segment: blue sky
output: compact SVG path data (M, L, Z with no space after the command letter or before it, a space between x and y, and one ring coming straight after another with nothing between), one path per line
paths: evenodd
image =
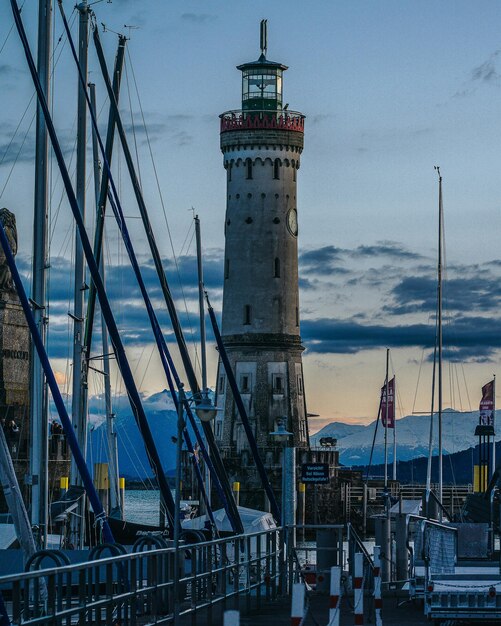
M307 348L304 357L308 409L321 415L315 426L331 419L373 419L384 374L385 348L390 345L403 414L428 408L430 381L429 348L433 340L437 225L437 181L433 166L439 164L443 172L447 246L446 337L448 354L458 363L446 368L450 387L445 399L457 408L476 407L480 387L497 369L501 349L499 211L501 43L499 2L417 1L274 2L243 3L145 0L141 3L115 0L95 4L96 19L113 31L130 31L127 83L122 93L122 110L129 129L135 127L142 182L161 251L174 286L183 281L185 295L176 287L181 307L195 312L196 298L194 276L191 206L201 215L208 283L215 306L220 308L225 186L219 143L218 114L240 105L240 75L234 66L258 57L259 20L268 18L268 57L289 66L284 79L285 102L306 114L305 146L298 181L302 332ZM0 54L1 123L0 128L0 203L17 213L20 233L20 261L30 271L33 171L33 134L28 129L35 108L32 103L10 144L33 90L17 35L12 32ZM108 220L110 285L119 319L145 391L153 393L163 387L137 292L131 291L124 254L111 220ZM68 323L72 244L71 219L54 166L51 218L52 354L61 373L70 371L64 362ZM54 94L56 124L73 170L76 76L64 39L57 45ZM159 310L162 304L120 156L114 167L133 235ZM165 208L160 202L134 85L136 78ZM89 78L97 83L98 110L106 104L95 55L91 47ZM26 0L23 13L31 41L35 45L36 2ZM7 2L0 7L0 49L13 22ZM110 31L100 34L111 66L117 37ZM55 28L56 42L63 31L58 17ZM89 210L92 214L92 183L89 177ZM71 20L73 3L63 2ZM179 282L172 247L179 258ZM106 105L99 120L104 131ZM210 357L214 377L215 352Z

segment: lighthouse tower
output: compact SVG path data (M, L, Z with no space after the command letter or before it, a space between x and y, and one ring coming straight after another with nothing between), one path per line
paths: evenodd
M266 59L266 21L261 22L261 55L257 61L242 64L236 68L242 72L242 108L221 114L220 142L227 179L222 330L223 340L265 465L273 482L277 482L281 473L281 448L270 434L281 424L292 434L290 445L306 448L308 440L307 417L304 391L300 329L298 277L298 213L296 188L304 137L304 115L290 110L283 100L282 81L286 66ZM240 504L261 508L264 504L264 496L257 479L244 430L223 370L220 364L216 389L217 405L221 410L216 421L216 436L230 476L242 485Z

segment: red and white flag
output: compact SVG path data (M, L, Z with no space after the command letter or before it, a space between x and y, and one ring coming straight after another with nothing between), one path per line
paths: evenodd
M482 398L479 407L479 425L494 426L494 379L482 387Z
M394 400L395 392L395 376L388 383L388 400L386 397L386 383L381 390L381 405L382 427L395 428L395 404Z

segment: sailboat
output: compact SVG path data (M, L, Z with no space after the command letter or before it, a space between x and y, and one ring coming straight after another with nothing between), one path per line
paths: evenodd
M59 4L67 37L80 79L82 100L90 115L94 134L104 165L99 197L96 190L96 198L103 198L103 205L97 208L104 214L104 204L107 198L116 219L146 307L170 391L181 413L185 412L198 441L211 475L211 479L225 510L233 532L243 532L243 526L210 425L202 420L203 438L189 403L182 392L183 386L175 367L144 284L110 168L110 161L97 127L95 110L87 92L85 69L76 53L62 5ZM28 45L19 9L15 0L11 0L14 15L44 118L76 224L84 255L92 277L92 286L97 294L118 365L127 389L132 411L148 451L148 456L165 503L170 537L178 530L179 507L175 505L141 401L107 295L100 269L100 260L87 235L78 195L72 185L47 103L47 98ZM34 344L70 446L85 490L91 502L95 520L105 541L115 542L113 528L127 528L125 522L106 515L95 489L82 452L81 437L85 430L84 422L78 421L76 434L67 413L45 350L43 339L21 283L14 259L2 230L2 242L30 328ZM207 411L207 395L205 385L200 389L191 362L150 223L125 136L116 101L107 71L98 31L94 28L93 37L111 105L112 125L117 129L166 304L178 343L185 371L197 412ZM279 512L258 452L243 409L242 421L247 425L256 463L261 473L275 517L279 519ZM205 499L209 517L211 508L202 477L198 475L202 495ZM182 435L189 451L194 451L188 428L182 428ZM84 413L84 398L73 400L74 413ZM73 534L78 544L83 545L85 534L81 526ZM192 454L195 471L200 473L196 461L196 456ZM89 6L84 1L79 10L86 12ZM80 364L77 349L74 371ZM80 135L85 134L82 127Z
M429 447L428 456L425 502L426 502L426 515L435 516L441 520L444 513L448 515L443 506L443 455L442 432L443 398L443 336L442 332L443 292L442 278L443 262L443 212L442 179L439 166L433 167L437 173L439 186L438 201L439 216L438 231L437 289L437 303L436 334L433 363L432 384L432 393L430 417ZM434 416L435 386L438 381L438 405L437 420L438 430L437 434L438 444L438 494L433 494L431 487L431 473L434 436Z

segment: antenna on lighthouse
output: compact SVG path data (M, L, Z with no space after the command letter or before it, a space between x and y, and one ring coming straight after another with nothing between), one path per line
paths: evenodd
M261 51L264 56L266 56L267 48L267 20L263 19L265 20L261 20L260 27L260 45Z

